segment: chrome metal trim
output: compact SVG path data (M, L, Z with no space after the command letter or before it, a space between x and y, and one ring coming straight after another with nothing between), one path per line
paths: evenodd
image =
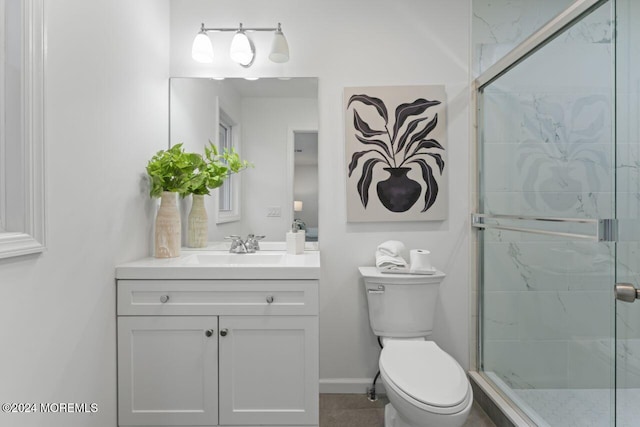
M521 232L544 235L565 237L569 238L596 241L598 241L598 236L593 235L570 233L558 232L542 230L531 229L518 227L512 227L496 225L484 224L473 224L472 226L476 228L485 229L494 229L510 231Z
M579 20L594 9L610 0L578 0L562 12L517 46L502 58L476 78L475 82L478 89L481 90L486 86L518 64L527 57L550 41L557 35L574 22Z
M497 215L472 213L471 218L471 226L475 228L484 229L494 229L543 235L564 237L568 238L595 241L616 241L617 237L617 220L613 219L564 218L556 217L542 217L511 215ZM570 224L595 224L597 228L594 234L585 234L573 233L545 230L540 230L533 228L506 226L498 224L485 224L483 219L502 219L518 221L529 221L552 222Z
M201 23L200 32L232 32L232 31L236 32L240 30L249 31L272 31L276 32L277 31L282 32L281 23L278 23L278 26L273 28L267 27L244 27L242 23L239 23L239 27L210 27L212 28L205 27L205 23Z
M618 241L618 219L602 219L598 221L598 240L601 241L614 242Z
M552 217L542 217L518 215L489 214L488 214L472 213L472 223L478 223L478 219L488 218L493 219L523 220L528 221L558 222L567 223L597 224L602 220L586 218L574 218Z
M640 299L640 290L635 288L633 284L627 283L616 283L614 287L614 292L616 299L622 301L630 303L634 303L636 299Z

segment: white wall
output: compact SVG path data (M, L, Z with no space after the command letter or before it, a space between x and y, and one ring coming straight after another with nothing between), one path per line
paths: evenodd
M402 240L410 248L429 248L433 253L433 264L448 274L441 288L433 338L464 366L468 366L469 266L469 90L468 85L470 4L468 0L406 0L391 2L380 0L322 0L272 0L268 5L259 0L234 1L230 0L171 0L171 74L175 76L319 76L319 221L322 268L320 293L321 301L320 324L320 377L325 382L351 383L350 378L369 380L377 371L378 346L370 330L365 296L356 266L373 264L375 246L390 238ZM346 172L342 103L343 87L410 84L445 84L447 93L450 183L449 219L441 222L387 223L363 224L346 222L345 182ZM258 55L253 66L247 70L230 61L226 52L232 35L213 34L218 61L210 65L197 64L190 59L190 45L202 21L208 26L234 26L241 22L246 26L271 26L281 21L291 49L291 60L285 64L270 63L266 58L270 42L270 36L259 33L253 37Z
M243 157L253 163L255 167L242 172L243 197L242 208L242 216L243 234L250 233L266 236L266 241L284 241L286 232L290 230L293 217L293 187L291 175L293 174L293 145L288 158L289 143L293 141L292 131L297 130L312 130L318 127L318 115L317 100L309 98L265 98L251 97L242 99L242 115L243 119L242 140ZM267 217L268 207L281 207L281 217Z
M47 55L46 59L45 120L47 216L47 251L41 255L27 256L0 261L0 332L1 352L0 402L96 402L100 410L93 415L71 414L0 414L0 426L111 427L116 426L116 354L114 265L149 254L153 207L142 181L145 164L154 152L167 146L167 100L169 12L168 2L161 0L58 0L54 2L45 1Z

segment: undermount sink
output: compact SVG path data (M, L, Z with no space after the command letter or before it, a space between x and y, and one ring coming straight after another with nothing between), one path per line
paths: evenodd
M210 265L237 266L237 265L248 266L261 266L279 264L283 264L286 254L275 252L273 253L254 253L242 254L220 253L213 254L209 253L205 254L198 254L190 255L184 258L185 264Z

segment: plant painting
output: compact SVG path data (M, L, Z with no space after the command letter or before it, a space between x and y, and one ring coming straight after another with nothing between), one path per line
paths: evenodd
M388 221L441 220L446 218L447 198L442 194L446 192L446 143L444 104L445 95L443 86L401 86L403 87L345 88L347 167L348 221Z

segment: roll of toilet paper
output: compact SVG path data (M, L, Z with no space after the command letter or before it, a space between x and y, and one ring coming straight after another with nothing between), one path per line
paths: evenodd
M410 272L416 274L432 274L436 271L431 264L430 257L430 251L423 249L414 249L410 251Z

